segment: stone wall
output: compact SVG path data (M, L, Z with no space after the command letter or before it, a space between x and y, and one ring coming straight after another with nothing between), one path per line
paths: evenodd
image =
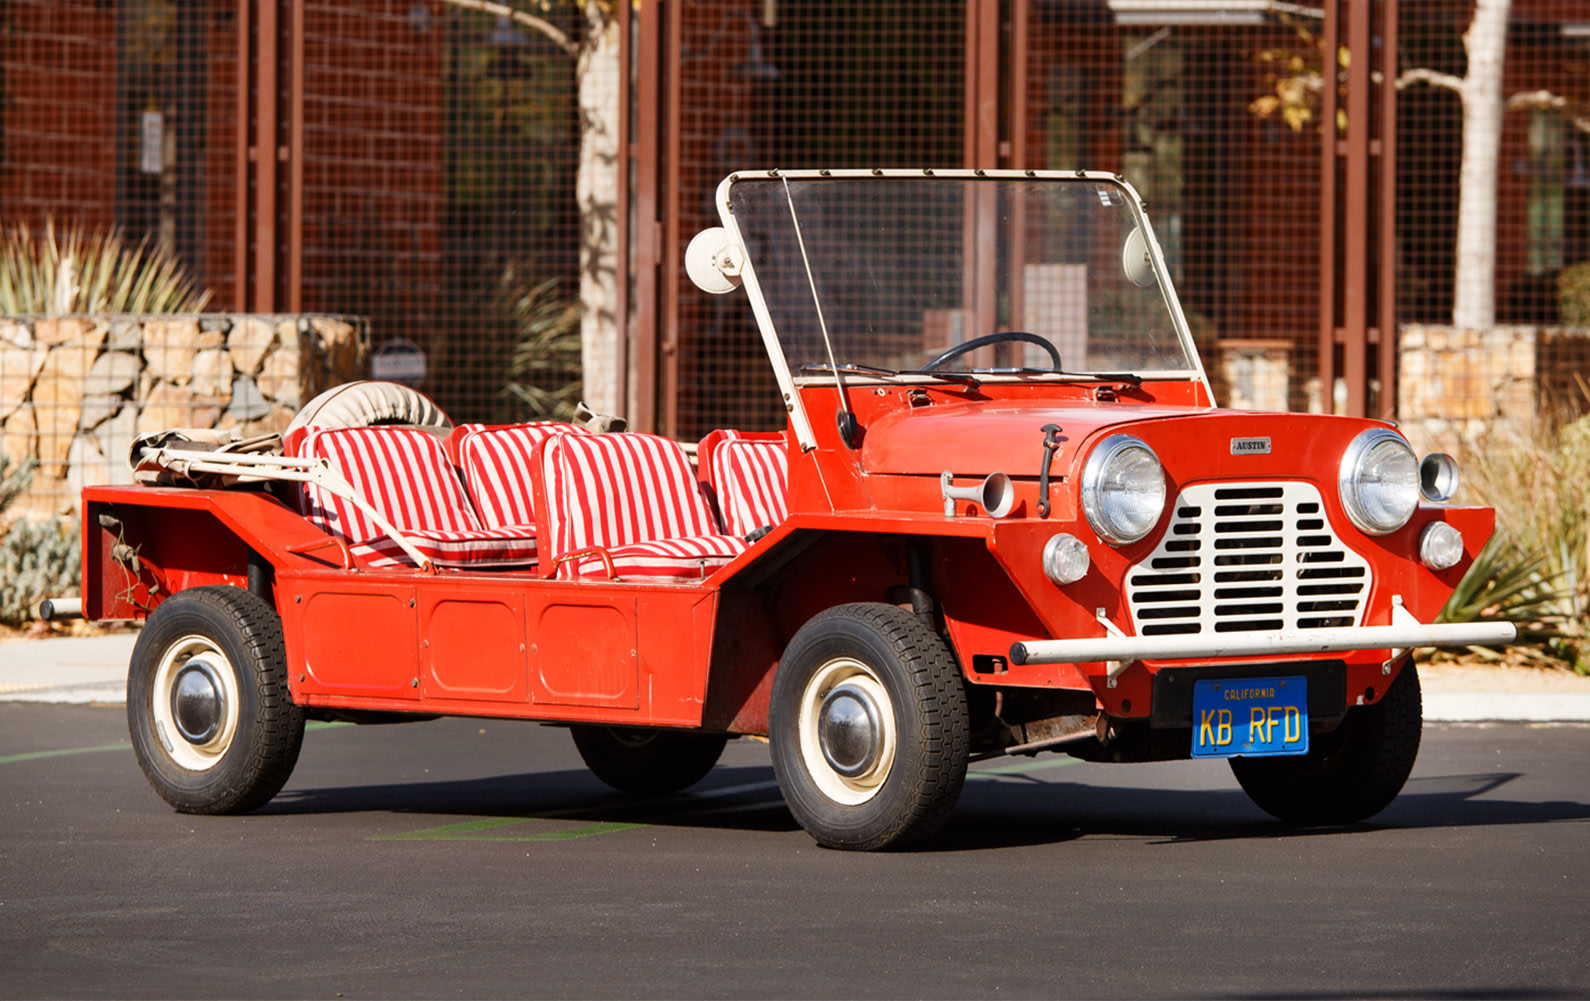
M1208 372L1213 381L1218 404L1232 409L1262 411L1284 411L1289 409L1289 395L1293 342L1288 340L1249 340L1223 340L1217 343L1218 370Z
M1542 420L1560 420L1583 411L1590 398L1583 389L1590 374L1590 329L1508 326L1474 330L1432 325L1406 325L1400 330L1397 415L1400 427L1418 451L1457 451L1485 436L1515 436L1528 439Z
M369 340L369 321L359 317L270 315L102 316L0 317L0 451L15 464L30 457L38 462L29 491L15 502L12 512L37 515L70 511L83 485L132 481L126 459L136 434L174 427L226 428L240 425L250 433L283 430L304 401L330 386L363 377Z

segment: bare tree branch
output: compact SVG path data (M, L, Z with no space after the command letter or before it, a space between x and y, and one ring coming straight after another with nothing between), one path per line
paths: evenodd
M439 0L450 6L478 11L506 18L538 32L571 57L578 57L580 50L563 31L544 19L507 5L486 0Z
M1581 131L1590 132L1590 115L1584 112L1578 102L1566 97L1547 90L1539 90L1528 92L1522 92L1509 96L1506 105L1508 111L1526 109L1559 111L1570 124Z
M1396 87L1401 90L1415 83L1424 83L1452 91L1460 95L1464 92L1465 79L1424 68L1414 68L1406 71L1397 78Z
M1528 108L1542 110L1550 109L1560 110L1567 106L1569 102L1567 98L1546 90L1539 90L1530 92L1521 92L1510 96L1507 100L1507 109L1511 111Z

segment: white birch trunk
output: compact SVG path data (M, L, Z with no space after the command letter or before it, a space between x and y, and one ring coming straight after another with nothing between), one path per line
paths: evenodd
M581 229L580 252L581 349L583 373L583 400L594 412L605 414L626 414L627 387L618 385L617 236L620 94L619 36L617 20L601 3L586 3L587 35L579 53L577 69L580 140L576 192Z
M1498 170L1505 104L1502 94L1504 60L1511 0L1476 0L1474 17L1464 39L1468 57L1467 72L1462 84L1463 127L1457 229L1453 324L1457 328L1487 328L1494 325Z

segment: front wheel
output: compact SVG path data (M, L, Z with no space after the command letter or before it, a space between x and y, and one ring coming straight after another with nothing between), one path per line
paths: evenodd
M1411 661L1406 664L1378 704L1351 709L1335 731L1320 735L1307 754L1293 757L1232 758L1229 765L1242 788L1257 806L1279 819L1296 825L1330 825L1356 823L1385 809L1400 792L1415 764L1422 731L1422 696L1416 669Z
M600 780L619 791L638 794L664 794L679 791L697 783L716 765L728 739L723 735L635 728L577 725L570 728L575 745L585 763Z
M206 586L178 592L155 609L135 645L128 677L127 713L132 744L142 770L158 794L181 813L222 814L249 812L270 800L288 780L301 748L306 715L289 698L284 644L280 621L274 610L254 594L231 586Z
M934 833L954 808L964 783L969 753L969 716L961 675L944 641L913 615L890 604L850 604L829 609L809 621L793 637L779 663L771 694L770 741L776 778L794 817L822 846L868 851L903 846Z

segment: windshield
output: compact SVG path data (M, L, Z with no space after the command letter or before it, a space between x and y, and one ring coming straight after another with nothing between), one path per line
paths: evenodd
M1016 377L1051 371L1086 374L1187 372L1196 368L1180 335L1166 295L1149 265L1141 234L1127 250L1139 222L1127 188L1100 175L1077 178L1006 176L738 176L728 188L729 209L752 266L747 290L761 295L792 375L827 376L833 366L854 370L1008 373ZM988 346L954 350L980 337L1018 331L1031 337L1001 336Z

